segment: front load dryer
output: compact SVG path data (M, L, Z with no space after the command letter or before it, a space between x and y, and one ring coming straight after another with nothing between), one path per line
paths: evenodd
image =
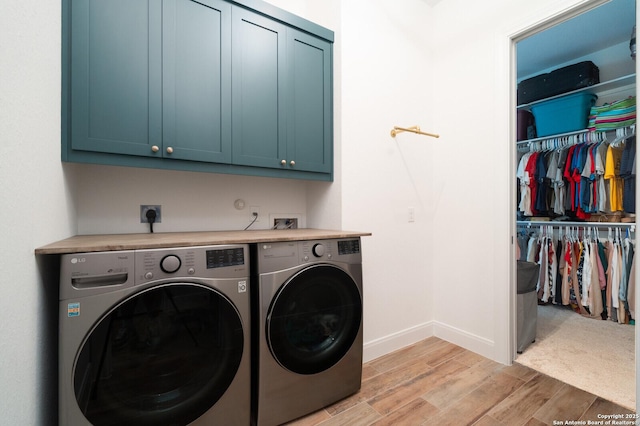
M254 378L253 423L259 426L278 425L318 410L358 391L361 385L363 328L362 270L360 239L346 239L264 243L252 245L253 291Z
M249 254L247 245L218 245L197 247L69 254L61 256L59 348L59 419L61 425L250 425L250 341Z

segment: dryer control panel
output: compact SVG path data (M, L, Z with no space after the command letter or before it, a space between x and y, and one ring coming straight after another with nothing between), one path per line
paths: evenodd
M312 262L337 262L351 264L361 263L360 238L339 240L334 239L284 242L262 243L257 244L257 257L259 273L271 272L285 269Z

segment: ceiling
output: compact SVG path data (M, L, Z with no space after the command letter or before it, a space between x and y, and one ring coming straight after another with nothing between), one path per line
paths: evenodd
M635 0L612 0L607 3L555 26L520 41L517 45L517 76L523 76L533 75L554 66L622 42L629 42L635 21Z

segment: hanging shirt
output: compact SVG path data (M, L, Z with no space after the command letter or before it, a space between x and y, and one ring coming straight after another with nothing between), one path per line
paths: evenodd
M609 144L606 157L605 170L604 178L608 180L610 188L610 207L612 212L621 211L623 210L623 183L620 177L620 168L621 164L622 150L614 148Z
M608 319L612 319L613 311L612 291L613 283L613 269L614 271L613 260L615 249L614 244L612 240L608 240L606 244L607 260L607 278L606 299L607 313Z
M533 212L531 210L531 193L530 184L531 178L526 168L532 153L526 153L520 160L516 176L520 183L520 202L518 207L520 211L524 213L525 216L533 216Z
M619 297L620 279L621 255L620 246L617 242L613 242L613 253L612 260L609 266L612 268L611 289L611 304L613 308L619 308Z
M583 242L581 246L582 248L580 255L578 275L579 279L580 301L583 306L588 306L588 288L591 278L590 256L588 243Z
M589 311L592 317L600 318L603 311L602 293L599 284L599 279L597 271L598 258L597 249L597 242L592 241L590 250L591 258L592 272L591 281L589 287L589 295L588 299L589 303Z
M555 243L552 237L553 236L549 236L547 241L548 247L548 258L547 262L548 266L548 287L546 293L546 301L554 299L557 276L557 256L555 248Z
M583 189L587 190L587 198L588 196L588 187L584 188L583 187L581 174L584 169L588 157L588 151L589 145L583 143L578 145L574 153L574 161L572 165L572 178L575 184L574 205L574 209L578 218L583 219L590 219L590 214L582 207L582 191Z
M567 195L566 197L568 210L574 211L575 209L574 203L575 197L575 183L572 177L572 173L571 169L575 150L576 150L576 146L571 146L568 150L563 173L563 176L566 180L567 184Z
M619 298L621 302L627 302L627 297L629 276L631 265L631 261L633 257L633 247L629 238L625 238L621 244L622 258L622 262L621 281L619 291Z
M605 162L608 146L605 142L602 142L597 145L596 154L596 170L598 185L598 196L597 209L601 212L610 212L610 199L608 189L607 191L608 185L605 184L604 173L605 175Z
M572 286L572 277L573 259L572 250L573 246L569 238L565 237L564 244L565 245L564 252L564 267L562 287L562 305L570 305L570 290Z
M536 263L537 251L537 242L536 238L532 236L529 239L527 253L527 261Z
M621 156L620 177L623 181L623 208L625 212L635 213L635 163L636 152L635 137L634 136L626 140L624 149Z
M581 172L580 191L580 207L586 212L591 212L593 187L592 184L593 182L591 178L594 174L594 170L595 170L591 153L592 146L590 144L587 148L586 160L583 168Z
M554 151L552 154L551 160L547 176L549 177L553 191L553 212L558 215L565 215L565 210L564 206L565 202L565 186L563 178L562 161L562 152L558 151ZM566 150L564 150L565 156L566 161Z
M606 260L604 250L604 246L599 240L597 243L597 256L596 258L597 262L599 282L599 286L601 290L606 290L606 277L605 273L606 269Z
M541 236L539 241L540 245L539 270L540 271L539 276L537 287L538 294L538 298L545 302L548 300L548 294L545 300L545 295L548 291L548 285L549 287L548 278L549 278L548 271L548 253L547 236Z
M537 158L534 175L537 184L534 208L538 215L547 215L549 210L548 205L548 199L549 181L546 179L549 153L540 153Z
M538 183L535 177L535 171L539 154L540 153L534 152L529 158L525 170L529 176L529 185L531 201L530 204L530 211L532 212L531 217L537 214L535 208L538 184Z

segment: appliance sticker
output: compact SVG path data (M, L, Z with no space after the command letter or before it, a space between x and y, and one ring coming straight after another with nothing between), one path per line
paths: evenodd
M238 293L243 293L247 292L247 281L245 280L241 280L243 281L238 281Z
M75 317L80 316L80 304L81 303L78 302L74 303L69 303L68 306L67 313L68 317Z

